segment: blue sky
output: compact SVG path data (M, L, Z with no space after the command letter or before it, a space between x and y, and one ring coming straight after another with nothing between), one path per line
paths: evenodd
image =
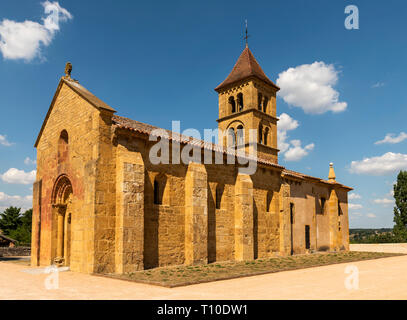
M243 35L244 19L249 20L249 46L265 73L282 88L277 103L277 115L284 114L286 128L281 129L286 136L287 150L280 155L280 163L290 169L324 178L328 175L329 163L333 161L338 181L355 188L351 201L350 227L391 227L393 223L392 185L399 169L407 169L406 140L407 97L405 83L407 47L405 34L407 2L397 0L379 1L274 0L270 1L161 1L151 2L119 1L61 1L57 3L26 0L0 1L0 208L12 204L29 207L34 164L36 154L33 145L67 61L73 64L73 77L124 116L170 129L172 120L181 120L181 128L215 128L218 114L217 94L213 89L226 78L244 47ZM345 29L345 6L355 4L359 10L359 30ZM46 8L58 8L59 19L57 25L50 20ZM378 145L389 134L394 134Z

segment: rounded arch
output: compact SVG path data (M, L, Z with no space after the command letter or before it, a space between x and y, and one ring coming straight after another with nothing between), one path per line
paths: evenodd
M264 131L264 140L263 138L264 145L268 145L269 137L269 127L266 127Z
M239 112L243 110L244 108L243 93L239 93L237 94L237 98L238 110Z
M53 205L58 205L67 204L68 201L70 196L73 192L73 190L71 182L67 175L63 174L63 175L59 176L54 184L51 200Z
M258 143L262 144L263 142L263 126L261 123L258 128Z
M236 136L235 131L233 127L229 127L227 130L227 146L230 147L234 147L236 144Z
M263 99L263 112L266 113L268 112L268 105L269 99L266 95Z
M228 100L230 107L231 113L235 113L236 111L236 103L234 97L235 96L230 96Z
M58 144L58 163L60 163L68 159L68 150L69 138L68 133L66 130L62 130L59 137Z
M153 198L153 203L157 205L161 205L168 199L165 199L165 194L167 182L167 176L163 173L159 173L155 176L153 184L154 197Z
M244 145L244 126L241 124L240 123L237 127L236 133L237 145L240 146Z

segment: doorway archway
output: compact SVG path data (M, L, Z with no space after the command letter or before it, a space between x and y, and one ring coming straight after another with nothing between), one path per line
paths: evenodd
M54 185L52 196L53 220L56 226L56 230L53 233L53 257L52 262L59 266L63 265L68 266L70 262L71 240L71 222L72 218L71 209L73 191L71 182L66 175L60 175L57 179Z

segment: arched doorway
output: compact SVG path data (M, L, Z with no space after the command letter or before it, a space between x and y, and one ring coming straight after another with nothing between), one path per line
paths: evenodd
M72 185L69 179L66 175L61 175L56 181L54 185L52 197L53 216L53 220L56 226L53 233L53 263L60 266L64 265L67 266L70 264L71 240L71 224L72 216L71 212L72 196L73 192Z

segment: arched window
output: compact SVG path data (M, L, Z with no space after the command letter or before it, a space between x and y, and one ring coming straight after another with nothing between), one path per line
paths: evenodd
M216 193L215 198L216 196L215 203L216 209L220 209L221 207L221 202L224 189L224 186L220 184L219 183L216 187Z
M159 174L159 175L155 177L154 182L153 189L154 187L154 204L161 205L163 204L164 193L166 184L166 176L163 174Z
M154 204L162 204L162 199L160 199L160 186L158 181L156 180L154 180Z
M58 143L58 163L60 163L66 161L68 157L68 134L66 130L63 130L60 135Z
M266 210L267 212L271 212L271 207L273 195L273 192L272 191L268 191L267 193L266 206Z
M264 137L264 145L268 145L268 137L269 133L269 129L268 126L265 130Z
M258 141L261 145L263 142L263 127L260 123L258 134Z
M243 96L242 92L241 94L240 92L237 96L238 107L239 111L242 111L244 107Z
M244 145L244 129L242 125L239 125L237 128L237 135L236 133L237 139L237 146L241 146Z
M269 100L268 97L264 97L263 104L263 112L265 113L267 112L268 100Z
M229 96L229 101L231 113L235 113L236 111L236 105L235 100L233 96L231 96L230 98Z
M262 94L260 93L258 93L258 110L261 111L262 109Z
M236 139L235 132L233 128L229 128L228 131L228 147L234 147L236 144Z

